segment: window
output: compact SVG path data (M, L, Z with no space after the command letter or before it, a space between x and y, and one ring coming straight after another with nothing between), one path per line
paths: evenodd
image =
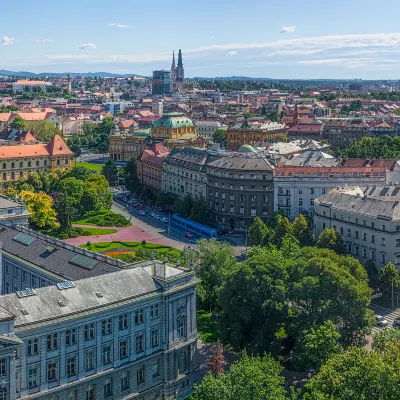
M0 400L6 400L8 399L7 394L7 390L6 388L2 388L1 390L0 388Z
M23 282L26 282L27 278L27 274L26 271L23 271Z
M181 352L178 359L178 373L181 374L186 372L188 368L187 363L187 353L183 352Z
M28 371L28 387L29 389L37 387L38 384L37 369L36 367L34 368L30 368Z
M363 220L363 225L366 226L367 222L366 224L366 220Z
M144 366L142 366L138 368L137 373L137 384L139 384L143 383L145 379L143 378L145 378L144 371Z
M136 336L136 353L139 353L144 351L144 335L142 334L140 334Z
M123 372L123 374L121 376L121 390L124 391L129 389L129 373L127 372Z
M18 278L19 276L19 269L20 268L16 267L15 266L14 273L15 278ZM11 211L13 210L8 210Z
M310 198L310 206L313 206L314 204L314 198Z
M386 254L385 253L381 253L381 263L386 264Z
M144 322L144 310L142 309L140 309L135 311L135 324L140 324Z
M325 195L326 193L326 188L322 188L322 194Z
M37 286L37 279L36 277L32 275L32 288L36 288Z
M371 227L374 228L374 222L371 222Z
M74 355L69 355L67 358L67 375L68 377L75 376L77 371L76 364L76 356Z
M359 221L358 218L355 218L355 222L357 225Z
M57 365L56 361L52 361L48 363L47 368L47 378L48 382L55 381L57 380Z
M77 392L74 390L73 390L69 392L68 395L67 399L70 400L77 400Z
M373 235L371 235L371 242L374 243L375 243L375 236Z
M0 376L4 376L7 375L7 360L6 358L2 358L1 360L0 358Z
M396 239L396 247L400 247L400 239Z
M385 238L382 238L381 241L381 245L384 246L385 246Z
M85 367L86 371L89 371L94 369L95 365L95 351L93 350L89 350L86 352L85 363Z
M397 225L396 227L396 231L400 231L400 225Z
M375 250L373 249L371 249L371 259L374 260L375 260Z
M112 383L111 379L106 379L104 385L104 398L112 396Z
M367 249L365 248L363 248L363 257L366 258L367 258Z
M304 199L300 198L298 200L298 205L301 206L303 205L303 200Z
M37 355L39 352L39 342L38 338L36 338L34 339L28 340L28 348L27 346L28 352L28 356L30 356Z
M159 329L153 329L151 332L151 346L154 347L158 346L159 344Z
M367 234L365 233L363 233L363 240L366 241L367 239Z
M160 366L159 359L153 361L151 369L152 369L152 374L153 378L159 376L160 368Z
M58 347L58 334L56 333L52 334L47 335L47 351L52 351L57 349Z
M105 335L111 334L112 330L112 320L110 317L109 319L103 320L102 321L102 333L103 337Z
M354 252L356 256L359 256L359 247L357 246L354 247Z
M352 230L348 229L347 234L347 236L351 237L351 231Z
M94 385L89 385L87 390L86 391L86 400L94 400Z
M128 345L126 340L124 340L119 343L119 358L122 359L126 358L128 355Z
M322 223L322 228L324 231L326 227L326 223Z
M382 231L385 231L385 225L382 225Z
M355 238L359 238L359 232L357 231L353 232L355 233Z
M90 323L90 324L85 325L84 332L84 338L86 341L94 339L95 335L95 325L94 323Z
M186 336L186 322L185 318L180 318L178 321L178 327L177 329L178 333L178 337L181 338L185 336Z
M77 332L76 328L72 328L74 329L67 329L66 332L66 346L75 345L77 342Z
M102 359L103 365L105 365L111 363L112 360L111 355L111 345L109 344L105 345L104 345L102 349Z
M128 314L126 313L119 316L119 330L124 330L128 328Z

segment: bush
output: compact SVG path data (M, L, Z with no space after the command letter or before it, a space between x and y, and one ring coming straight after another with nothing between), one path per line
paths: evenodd
M121 215L111 212L103 212L97 213L93 216L93 211L86 214L84 219L85 223L94 225L99 226L112 226L121 227L130 226L131 222Z

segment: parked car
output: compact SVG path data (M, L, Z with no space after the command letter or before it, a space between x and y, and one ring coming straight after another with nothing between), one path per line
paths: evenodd
M142 210L139 210L138 214L142 216L146 215L144 210L140 209Z
M158 220L162 219L161 218L161 216L157 214L155 214L154 218Z
M153 212L151 212L150 216L154 218L155 218L156 214Z
M161 222L166 223L168 223L168 218L166 217L162 217L161 220Z
M144 206L140 205L138 207L137 205L137 210L144 210Z
M146 209L144 210L146 214L149 214L149 211L150 210Z
M185 232L184 235L185 238L192 238L195 236L193 234L189 232Z
M382 316L378 315L375 315L376 321L378 326L384 327L388 325L388 321Z
M393 327L396 328L400 328L400 317L396 317L393 323Z

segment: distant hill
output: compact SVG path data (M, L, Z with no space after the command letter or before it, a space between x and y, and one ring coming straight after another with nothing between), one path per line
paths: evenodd
M142 77L142 75L134 74L118 74L106 72L98 72L76 73L69 72L59 73L53 73L47 72L39 73L35 73L27 71L18 71L0 70L0 75L7 76L11 76L28 77L32 78L36 77L49 77L54 78L62 76L65 76L69 74L72 76L80 76L93 78L97 76L98 77L105 77L103 76L112 77L124 77L131 76L136 75L134 76Z

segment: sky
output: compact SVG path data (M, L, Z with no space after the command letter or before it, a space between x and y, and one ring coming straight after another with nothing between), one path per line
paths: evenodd
M388 0L381 3L374 0L309 0L301 2L292 0L200 0L149 1L121 0L116 2L101 0L36 1L16 0L2 2L0 32L0 68L15 71L48 72L107 72L129 74L151 75L154 69L170 69L173 50L182 49L185 77L245 76L279 79L355 79L400 79L400 0Z

